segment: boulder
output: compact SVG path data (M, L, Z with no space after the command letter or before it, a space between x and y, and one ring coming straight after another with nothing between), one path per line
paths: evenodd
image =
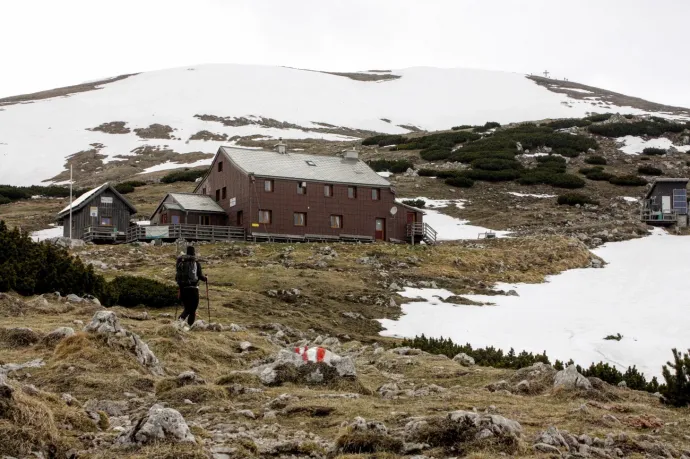
M509 448L515 448L522 433L522 427L517 421L511 420L499 415L491 414L483 414L465 411L455 411L449 413L444 417L416 418L409 421L405 426L404 435L406 441L429 443L431 447L442 446L448 447L448 440L458 443L481 441L487 441Z
M266 385L279 385L285 382L323 383L327 385L336 379L347 378L356 379L356 368L353 361L350 357L342 357L321 348L310 348L305 353L303 347L295 350L281 349L274 358L273 362L253 368L249 372L258 375L261 382Z
M197 443L182 415L177 411L170 408L166 408L159 404L156 404L151 407L146 415L142 418L127 431L122 433L116 440L116 444L125 446L149 444L163 441L177 443Z
M123 330L118 319L116 314L112 311L103 310L96 312L92 319L92 321L84 327L84 331L102 334L110 334L119 332Z
M40 358L21 364L17 364L11 363L0 365L0 375L29 368L39 368L45 366L45 362Z
M84 299L75 294L68 294L66 297L66 298L68 302L77 303L81 303L85 301Z
M459 363L463 366L468 367L474 366L475 362L474 358L470 356L465 353L459 353L453 357L453 360Z
M201 385L206 384L206 381L202 378L198 376L195 372L190 370L183 372L178 375L177 380L180 386L193 385Z
M118 346L123 348L134 354L139 363L146 367L155 375L163 375L163 370L160 362L147 345L138 335L126 329L122 328L116 315L113 311L100 310L94 315L91 322L84 327L85 331L99 334L107 336L107 343L111 346Z
M537 444L544 444L549 445L556 448L563 447L568 448L568 443L564 437L555 426L550 426L547 430L539 434L535 442Z
M54 330L47 335L43 338L42 343L48 346L55 346L59 342L64 339L74 335L75 333L74 329L70 327L59 327Z
M554 388L566 390L592 390L592 385L588 379L579 373L574 365L570 365L565 369L557 373L554 380Z
M85 245L85 241L78 239L71 239L67 237L58 237L54 238L50 238L45 241L48 242L59 247L68 248L82 247Z
M412 348L406 347L400 347L392 349L388 352L394 353L400 355L412 356L417 355L421 355L423 351L419 349Z

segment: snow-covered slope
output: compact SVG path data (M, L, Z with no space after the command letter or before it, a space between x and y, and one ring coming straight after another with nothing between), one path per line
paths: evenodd
M415 126L427 130L447 129L454 125L483 123L487 121L509 122L558 117L582 116L591 111L622 111L636 114L640 110L598 105L596 99L578 100L548 90L520 74L464 69L410 68L390 72L400 78L383 81L358 81L345 76L280 67L231 65L204 65L144 73L104 84L99 89L65 96L10 105L0 105L0 183L19 185L33 184L54 176L63 170L66 156L96 147L103 156L103 168L134 154L131 150L145 145L165 147L178 153L199 152L213 153L223 141L189 140L192 135L203 130L231 136L260 135L267 138L314 138L330 140L347 140L352 138L337 132L324 132L324 123L340 127L390 133L409 132L400 125ZM145 127L155 123L173 128L172 139L142 139L132 130ZM130 133L118 134L86 130L107 122L124 121ZM217 117L243 117L248 119L228 126L216 121L203 121L194 115L211 115ZM151 162L138 168L134 162L133 175L151 166ZM258 117L271 118L270 122L254 124ZM273 121L292 123L288 127ZM200 165L198 157L189 161ZM99 174L100 166L90 173Z

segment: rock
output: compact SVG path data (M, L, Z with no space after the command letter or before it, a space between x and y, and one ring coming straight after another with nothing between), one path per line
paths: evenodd
M345 317L357 320L366 320L367 318L363 314L354 312L342 312L342 315Z
M201 385L206 384L206 381L202 378L198 376L195 372L190 370L191 371L187 371L180 373L177 377L177 381L181 386L194 385Z
M74 328L68 327L59 327L51 332L43 338L42 343L48 346L55 346L58 342L75 334Z
M529 381L525 380L522 380L517 384L515 388L517 392L522 393L529 393L530 391L530 385Z
M356 377L356 368L353 360L349 357L343 357L336 360L332 360L331 363L341 377Z
M516 290L510 290L505 294L508 296L519 296L519 295Z
M205 331L222 332L223 328L222 324L218 323L207 323L203 320L200 319L195 321L193 325L189 328L192 330L199 331Z
M131 445L141 445L163 441L177 443L197 443L182 415L176 410L169 408L165 408L161 405L157 404L151 407L146 415L142 418L129 430L120 435L116 441L117 444L126 446Z
M44 360L39 358L22 364L17 364L11 363L0 365L0 376L14 371L17 371L28 368L39 368L45 366Z
M423 351L419 349L412 348L406 347L397 347L399 348L394 348L389 351L389 352L394 353L400 355L408 355L412 356L417 355L421 355Z
M74 294L68 294L66 297L67 301L69 302L76 303L80 303L84 302L84 299Z
M48 242L59 247L68 248L72 248L81 247L85 246L85 241L78 239L71 239L67 237L57 237L55 238L50 238L45 241Z
M376 391L384 398L393 398L397 396L401 391L400 387L396 383L392 382L391 383L387 383L379 387Z
M112 334L119 332L123 329L120 324L116 314L112 311L102 310L104 311L98 311L93 317L91 322L85 326L84 331L89 332Z
M238 410L236 413L237 415L245 417L249 419L256 419L256 415L250 410Z
M602 390L605 388L606 384L604 381L599 378L595 377L588 377L587 379L589 380L592 385L593 388L598 390Z
M246 331L246 328L243 327L239 325L233 323L229 325L228 329L232 332L237 332Z
M592 390L592 385L587 378L579 373L574 365L571 365L556 374L554 382L554 388L566 390Z
M14 388L11 386L9 384L6 377L3 373L0 373L0 399L4 398L7 399L11 398L14 391Z
M27 385L22 386L22 391L27 394L31 396L36 396L40 393L38 389L35 385L29 384Z
M548 444L542 443L537 443L533 445L533 449L536 451L544 453L557 454L560 456L560 450L557 448Z
M101 303L99 299L92 295L88 294L83 297L83 299L86 301L98 306L101 306Z
M135 355L140 364L146 367L155 375L163 375L163 370L160 362L147 345L138 335L121 327L115 312L102 310L96 313L89 324L85 326L84 331L100 334L107 336L107 341L108 345L121 347L129 351Z
M255 347L250 342L246 341L243 341L239 343L238 347L241 351L246 352L255 349Z
M473 357L470 356L465 353L459 353L453 357L453 361L455 361L466 367L470 367L475 365L475 361Z
M63 393L62 395L61 393L61 399L69 406L74 406L79 404L78 402L71 394L67 393Z
M601 260L597 258L592 258L590 262L590 267L595 269L602 268L603 266L603 264Z
M627 384L626 381L621 381L616 385L620 388L627 388Z
M563 447L568 447L568 444L563 436L556 427L550 426L547 430L541 433L536 439L535 443L549 445L556 448Z
M275 357L273 362L253 368L249 372L256 374L264 385L279 385L285 382L297 383L301 381L307 383L320 383L329 384L336 378L356 378L356 369L353 360L349 357L342 357L322 348L313 348L305 350L297 347L298 353L293 350L282 349ZM315 373L316 369L322 375L323 379ZM323 359L317 362L319 354Z

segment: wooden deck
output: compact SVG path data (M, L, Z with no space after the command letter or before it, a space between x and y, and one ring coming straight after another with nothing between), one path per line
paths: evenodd
M407 225L407 241L413 244L423 242L427 244L432 245L436 243L437 239L437 232L429 225L425 223L412 223Z
M245 240L246 236L244 228L227 226L203 225L175 224L167 225L151 225L131 227L127 233L126 242L158 240L171 240L184 239L190 241L212 241Z

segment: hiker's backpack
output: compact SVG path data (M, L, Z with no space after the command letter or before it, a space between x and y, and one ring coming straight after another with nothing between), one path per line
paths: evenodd
M197 270L197 263L195 257L182 257L178 259L176 267L176 281L180 287L189 286L196 286L199 280Z

